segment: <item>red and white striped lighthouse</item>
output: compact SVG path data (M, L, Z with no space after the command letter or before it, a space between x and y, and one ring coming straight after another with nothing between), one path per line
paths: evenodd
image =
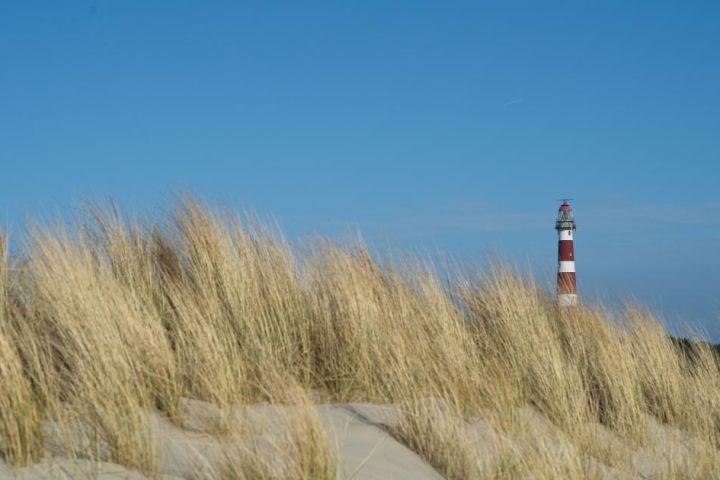
M555 227L558 232L559 243L558 248L557 300L559 306L562 307L577 305L575 262L573 240L573 236L576 226L572 209L568 202L569 199L564 199L562 204L559 209Z

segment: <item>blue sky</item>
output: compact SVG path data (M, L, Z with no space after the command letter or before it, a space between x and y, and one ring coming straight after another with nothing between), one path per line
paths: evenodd
M530 267L542 278L555 269L556 241L553 225L557 197L573 196L579 227L576 239L579 285L585 295L610 299L633 296L664 312L667 322L690 321L720 342L720 92L720 5L716 2L576 1L548 2L425 2L421 1L305 2L75 2L5 1L0 4L0 203L11 231L21 231L24 216L69 210L81 196L112 196L130 208L148 211L161 206L166 196L181 187L274 216L293 238L319 233L339 236L358 231L376 248L447 253L471 264L493 254Z

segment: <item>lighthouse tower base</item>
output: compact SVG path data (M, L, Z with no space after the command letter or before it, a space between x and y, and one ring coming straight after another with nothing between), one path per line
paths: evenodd
M564 307L577 306L578 302L577 294L557 294L557 300L559 307Z

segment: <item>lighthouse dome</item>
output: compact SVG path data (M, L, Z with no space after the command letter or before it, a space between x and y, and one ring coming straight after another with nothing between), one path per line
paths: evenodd
M574 230L575 228L574 215L572 209L567 200L563 200L563 202L558 211L558 214L556 222L556 230Z

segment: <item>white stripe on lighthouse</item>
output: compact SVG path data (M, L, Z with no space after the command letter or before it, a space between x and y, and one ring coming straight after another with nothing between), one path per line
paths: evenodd
M566 273L575 272L575 262L573 261L560 261L559 264L559 270L557 270L561 273Z
M564 230L559 230L559 240L571 240L573 239L572 234L572 230L570 229L562 229Z
M577 294L558 294L557 297L558 305L561 307L573 306L577 305Z

